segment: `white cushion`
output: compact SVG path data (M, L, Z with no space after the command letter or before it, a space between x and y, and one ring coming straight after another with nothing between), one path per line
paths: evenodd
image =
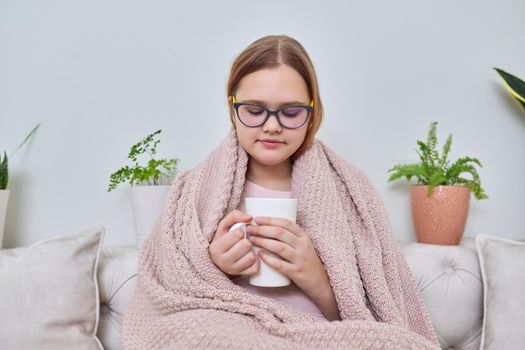
M481 349L516 349L523 348L525 340L525 243L484 234L478 234L476 240L484 290L484 317L481 340Z
M97 278L97 266L105 230L100 226L82 231L58 236L44 240L27 247L0 250L0 348L21 350L30 349L104 349L96 335L99 317L99 294Z

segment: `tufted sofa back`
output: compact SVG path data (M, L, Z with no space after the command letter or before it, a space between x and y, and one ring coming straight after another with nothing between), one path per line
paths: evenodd
M398 241L423 297L443 349L458 348L467 350L479 348L483 314L483 288L474 238L465 237L459 246L451 246L431 245ZM101 308L98 335L106 350L122 349L121 332L122 319L136 283L138 250L133 246L112 246L103 248L98 272Z

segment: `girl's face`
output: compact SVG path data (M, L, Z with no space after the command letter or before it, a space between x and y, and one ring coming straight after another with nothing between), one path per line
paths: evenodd
M241 79L236 95L237 102L244 102L255 103L271 110L275 110L281 107L289 105L309 105L310 101L307 85L298 72L289 66L283 64L276 68L262 69L247 75ZM288 161L292 154L301 146L306 134L310 118L298 129L287 129L280 125L275 115L271 115L264 125L256 127L248 127L241 123L235 114L235 126L240 143L249 155L251 159L263 165L273 166ZM270 144L262 142L266 139L271 139L279 142Z

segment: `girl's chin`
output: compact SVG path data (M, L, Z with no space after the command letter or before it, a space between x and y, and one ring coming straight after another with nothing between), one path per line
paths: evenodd
M282 155L281 156L275 155L271 155L257 154L254 156L252 156L258 163L269 166L273 166L278 165L282 163L288 159L289 158Z

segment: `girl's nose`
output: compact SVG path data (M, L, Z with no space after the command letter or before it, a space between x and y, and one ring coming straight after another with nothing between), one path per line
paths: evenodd
M276 132L281 130L281 126L276 116L275 115L271 115L268 119L263 126L263 130L265 131L272 132Z

